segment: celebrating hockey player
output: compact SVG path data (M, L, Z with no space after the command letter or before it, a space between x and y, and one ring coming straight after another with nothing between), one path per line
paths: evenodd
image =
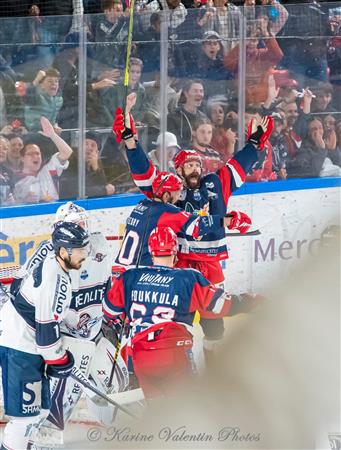
M101 331L103 314L102 307L102 302L111 285L112 254L105 238L101 233L89 233L90 241L90 251L82 265L82 270L78 272L74 271L70 273L72 290L72 299L68 311L60 325L60 329L64 340L73 354L77 365L87 377L89 372L97 386L107 393L125 390L128 383L128 372L120 354L117 358L114 382L111 388L107 387L109 376L112 366L112 360L115 350L114 344L104 337ZM63 444L63 433L57 431L63 429L81 396L82 390L74 380L69 378L66 383L56 379L51 382L52 402L48 418L41 427L38 439L42 444ZM64 223L75 223L87 230L91 227L89 216L86 210L73 202L68 202L58 208L54 219L55 224ZM10 289L14 297L25 273L32 272L39 263L54 252L52 241L44 241L18 273ZM87 406L98 421L108 424L112 421L114 410L111 406L97 405L87 396Z
M52 242L54 254L44 259L35 269L25 277L15 298L5 303L0 313L1 324L0 343L0 360L1 364L5 414L11 417L5 428L1 449L27 449L30 441L34 441L34 432L49 412L50 402L49 377L64 379L70 375L74 362L73 354L66 349L61 338L60 325L71 302L71 280L69 274L72 269L79 270L86 258L89 248L89 237L87 232L75 223L61 223L56 226L52 234Z
M248 141L244 148L236 153L217 173L212 173L202 176L202 164L200 156L193 150L182 150L174 157L174 162L177 173L183 179L185 189L175 205L189 212L226 216L229 199L233 192L243 184L247 174L258 159L257 150L262 151L273 127L273 121L271 117L266 117L259 121L251 120L248 129ZM179 235L179 250L177 267L186 267L197 268L212 284L223 285L224 277L220 261L228 258L225 233L221 227L203 236L201 240L195 241L186 235ZM137 140L137 134L132 115L128 113L129 109L134 102L134 94L130 94L127 98L126 118L123 116L122 109L117 109L113 127L117 140L124 140L132 176L136 184L148 198L152 196L152 183L158 172L151 162L146 156L141 146ZM224 333L224 326L223 319L214 319L211 313L202 313L200 322L204 332L204 345L205 359L209 361L209 355L220 343ZM230 210L231 220L229 228L245 233L249 229L251 222L250 218L244 213Z
M219 229L222 230L230 225L231 218L218 215L212 216L202 216L185 212L173 204L179 200L183 187L182 180L175 174L168 172L159 172L154 179L152 185L153 199L146 198L139 203L134 209L127 220L124 238L121 248L117 257L116 262L123 265L151 265L152 261L148 246L148 238L151 232L155 227L170 226L174 232L183 236L192 236L194 240L200 238L205 234Z
M132 325L132 336L131 347L134 370L147 399L169 393L184 380L193 375L194 365L191 351L192 347L192 336L191 331L196 310L202 312L207 310L214 314L229 316L250 311L256 304L256 298L251 296L227 296L223 290L211 284L195 269L173 269L177 252L177 236L170 227L157 227L150 234L148 242L153 261L154 267L130 268L115 280L104 305L104 312L110 319L125 313Z

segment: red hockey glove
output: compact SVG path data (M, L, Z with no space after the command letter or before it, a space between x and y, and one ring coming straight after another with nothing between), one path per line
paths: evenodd
M117 108L114 121L112 128L113 132L115 133L117 142L121 142L122 140L126 140L134 137L137 133L133 117L129 112L129 126L127 126L127 119L125 122L122 108Z
M242 234L246 233L249 229L252 223L251 218L246 214L242 212L238 211L232 211L226 215L231 218L230 223L228 227L230 230L235 229L239 231Z
M259 150L263 150L266 142L270 136L272 132L274 126L274 122L272 116L266 116L261 119L253 118L250 122L248 126L247 135L247 141L258 147Z

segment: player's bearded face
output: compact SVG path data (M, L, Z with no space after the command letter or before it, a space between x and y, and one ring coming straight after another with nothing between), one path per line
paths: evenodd
M67 269L72 270L72 269L79 270L82 265L88 254L88 249L86 248L73 248L70 256L70 253L64 260L65 265Z
M185 181L187 187L193 189L199 187L200 183L202 169L200 163L196 161L190 161L192 162L187 162L183 165L182 170L182 176Z

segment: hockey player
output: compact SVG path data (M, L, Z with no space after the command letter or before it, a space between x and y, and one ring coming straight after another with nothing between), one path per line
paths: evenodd
M103 314L102 309L102 302L111 285L112 254L105 238L101 233L90 233L90 251L79 272L74 271L70 273L72 290L72 299L67 313L60 327L63 338L74 355L76 364L86 376L90 373L97 386L107 393L125 389L128 383L128 371L120 355L116 365L116 374L112 388L107 390L107 385L112 364L112 356L116 353L113 343L104 338L101 331ZM66 383L56 379L51 382L52 402L48 419L44 423L39 434L39 441L46 443L62 444L64 435L57 430L62 430L81 397L82 391L78 384L72 379L68 379ZM73 202L68 202L58 208L54 219L55 224L73 222L86 229L90 228L89 216L86 210ZM16 279L12 284L12 295L15 295L22 280L23 273L32 272L39 263L54 252L52 242L44 241L19 272ZM94 404L91 399L87 398L87 406L99 422L111 423L114 410L111 406L99 406Z
M200 156L193 150L182 150L175 155L174 162L176 170L183 180L185 189L176 205L188 212L225 216L227 211L229 199L233 192L243 184L247 174L258 159L257 150L262 151L273 127L273 121L271 117L265 117L259 122L252 120L248 129L248 141L245 147L239 151L216 173L212 173L202 176L202 162ZM197 268L212 284L223 285L224 277L220 261L228 258L225 233L222 227L204 236L200 241L195 241L187 236L179 235L179 250L177 267L188 267ZM153 179L157 176L157 171L148 159L138 141L133 118L130 114L126 114L126 121L120 108L116 112L113 129L118 140L124 139L127 152L127 156L134 181L147 197L151 196ZM224 333L224 324L222 318L216 319L209 313L204 313L200 321L205 335L203 343L207 362L211 353L220 343ZM249 229L251 222L250 218L244 213L230 210L231 220L229 228L238 230L243 234ZM127 111L133 101L133 93L127 99Z
M132 327L131 347L134 370L147 399L169 393L183 380L193 375L193 360L191 356L192 342L192 335L191 331L196 310L202 312L207 310L214 314L229 316L248 311L255 305L255 298L248 296L227 296L223 290L211 284L195 269L173 269L177 252L177 236L170 227L157 227L150 234L148 242L153 261L154 267L130 268L115 280L104 305L104 314L110 318L114 318L124 313L128 318Z
M182 180L175 174L168 172L159 172L154 179L152 185L153 199L144 199L136 206L130 215L127 220L125 233L122 245L116 260L117 263L124 265L151 265L152 261L148 246L148 238L151 232L155 227L170 226L174 232L183 236L192 236L194 241L207 233L218 230L225 230L222 228L230 225L231 218L218 215L214 216L202 216L185 212L173 204L179 200L183 187Z
M60 324L64 318L71 301L71 281L69 273L72 269L79 270L87 255L89 248L89 237L86 231L77 224L69 223L61 223L56 226L52 234L52 243L55 254L44 259L31 273L27 273L15 298L5 303L0 313L1 326L0 343L0 355L5 413L12 418L5 427L3 441L1 449L28 449L29 441L34 439L34 432L49 411L50 403L49 377L64 379L68 377L74 364L73 354L65 348L61 339Z

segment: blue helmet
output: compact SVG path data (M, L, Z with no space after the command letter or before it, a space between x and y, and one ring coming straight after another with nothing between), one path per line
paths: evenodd
M89 235L82 227L75 223L71 222L58 222L55 226L55 228L52 234L52 242L55 252L58 252L61 247L68 249L75 248L81 248L86 247L89 243Z

